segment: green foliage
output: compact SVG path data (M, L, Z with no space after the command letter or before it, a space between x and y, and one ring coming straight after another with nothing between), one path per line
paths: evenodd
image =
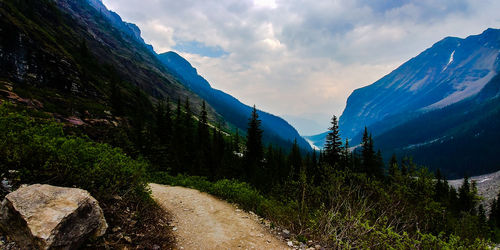
M21 113L15 111L8 105L3 104L0 108L0 131L6 132L0 134L0 170L5 176L9 171L16 174L15 178L20 183L46 183L55 185L80 187L89 191L98 198L105 198L114 195L121 195L131 192L144 193L146 186L146 162L134 160L124 154L120 149L112 147L106 144L94 143L88 139L65 135L61 126L53 121L36 119L27 116L25 112Z
M206 177L194 176L178 175L174 177L164 172L156 172L151 174L152 181L158 183L177 186L181 186L193 188L209 193L224 199L230 202L238 203L243 208L247 210L258 211L262 210L265 199L258 190L246 183L235 180L230 180L224 179L214 182L208 181Z

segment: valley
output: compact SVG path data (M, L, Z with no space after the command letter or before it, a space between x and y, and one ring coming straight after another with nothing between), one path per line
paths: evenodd
M94 0L2 0L0 8L0 199L24 186L38 183L86 190L99 205L108 229L97 237L66 243L92 249L213 249L222 248L429 249L489 249L500 241L500 164L498 156L500 141L500 28L486 28L480 34L441 39L372 84L353 90L348 83L361 78L344 79L339 69L357 68L384 68L365 56L366 64L354 61L367 50L354 53L351 47L362 46L366 41L381 49L380 38L360 39L339 46L335 39L326 41L328 54L320 42L312 42L316 32L324 34L335 21L322 28L315 24L323 18L292 18L296 23L285 25L289 20L268 23L262 28L249 25L278 15L271 14L284 3L264 4L251 1L224 7L219 20L197 8L225 3L197 3L182 11L199 11L165 23L153 19L138 8L149 6L151 16L158 2L145 3L127 14L138 19L138 25L126 21L106 5L132 6L137 3ZM225 80L248 92L248 96L273 96L276 106L290 100L289 109L300 107L312 114L326 98L337 98L340 92L352 91L340 116L333 115L325 133L303 137L285 118L260 109L259 103L244 103L230 94L213 87L223 85L206 79ZM8 203L3 201L0 210L0 243L14 249L19 233L3 225ZM208 38L198 26L220 24ZM171 15L170 8L186 7L183 2L161 5ZM279 10L300 16L303 6ZM261 14L250 22L237 19L250 13ZM362 26L346 37L375 28ZM362 9L376 15L377 8L367 4ZM317 94L317 100L303 100L311 91ZM235 34L249 28L260 33ZM318 12L328 8L312 3ZM233 13L227 23L222 14ZM304 44L315 46L314 50L303 49ZM379 53L380 62L389 58ZM207 20L192 24L201 16ZM268 55L273 63L265 65ZM350 25L341 25L348 32Z

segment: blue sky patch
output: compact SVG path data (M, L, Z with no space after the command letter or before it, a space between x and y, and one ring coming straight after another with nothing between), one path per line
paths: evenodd
M173 48L174 50L187 53L196 54L203 56L215 58L221 57L229 54L229 53L225 51L219 46L207 46L203 43L196 41L180 41L182 42L177 42L177 43Z

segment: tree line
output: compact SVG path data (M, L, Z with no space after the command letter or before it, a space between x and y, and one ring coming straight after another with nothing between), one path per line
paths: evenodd
M234 179L249 183L265 195L277 200L293 204L300 215L293 219L305 228L310 228L305 221L315 217L315 213L322 211L343 213L357 211L360 221L369 221L382 228L388 228L402 234L405 232L416 237L421 232L436 235L458 235L463 239L473 241L477 238L497 240L500 217L500 205L494 204L488 219L486 209L479 203L480 199L475 184L466 178L463 185L457 190L449 185L439 170L432 174L425 168L416 165L409 156L399 160L394 154L386 165L383 161L380 150L376 149L370 132L365 128L361 144L351 148L348 140L342 141L338 126L338 119L333 116L324 148L320 152L301 150L295 141L291 149L287 151L273 145L263 145L261 124L255 105L248 123L248 127L244 137L239 132L229 133L222 130L219 125L209 124L205 103L202 103L201 111L197 115L193 113L188 99L174 103L167 99L156 104L154 114L154 123L136 130L136 143L141 155L147 157L153 171L167 172L172 175L182 174L194 176L203 176L212 181L224 179ZM338 233L353 226L341 224L354 222L324 220L315 222L317 228L331 228L333 224L339 226ZM343 238L339 236L339 243Z

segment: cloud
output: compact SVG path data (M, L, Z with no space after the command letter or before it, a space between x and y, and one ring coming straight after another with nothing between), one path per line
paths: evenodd
M272 113L289 117L303 117L325 125L317 130L324 130L333 114L340 116L348 96L354 89L370 84L446 36L466 36L480 33L488 27L500 28L500 17L497 12L500 7L500 0L454 0L446 1L424 0L318 0L314 1L298 0L208 0L204 1L186 0L181 1L167 0L102 0L108 7L121 15L124 20L135 23L141 28L146 42L151 43L159 53L175 49L193 64L204 77L215 87L231 94L250 105L256 104L260 108Z

